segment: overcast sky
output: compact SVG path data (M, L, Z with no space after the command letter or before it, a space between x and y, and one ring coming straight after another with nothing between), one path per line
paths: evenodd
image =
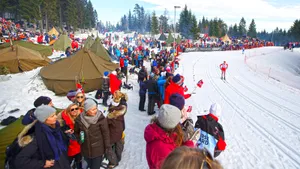
M166 8L169 12L169 20L172 24L174 20L174 5L184 7L186 4L196 16L198 20L202 19L203 15L209 19L216 17L222 18L228 26L238 23L243 16L246 20L247 27L248 27L252 19L255 19L256 25L258 31L265 29L270 32L277 27L288 30L296 19L300 19L300 0L125 0L110 0L105 2L97 0L91 0L98 14L98 17L102 22L111 21L111 23L116 24L124 14L128 14L129 8L132 11L136 3L137 3L144 7L146 12L151 13L154 9L158 15L161 15ZM181 9L177 9L176 14L177 12L176 20L178 20Z

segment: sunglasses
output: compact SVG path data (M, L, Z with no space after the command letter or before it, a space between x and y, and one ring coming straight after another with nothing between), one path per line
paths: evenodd
M84 96L77 96L77 98L84 98Z
M74 108L69 111L73 112L75 110L79 110L78 106L77 108Z

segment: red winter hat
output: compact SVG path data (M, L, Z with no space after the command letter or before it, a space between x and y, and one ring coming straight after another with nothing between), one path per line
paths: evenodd
M217 142L217 146L218 150L222 150L221 151L225 150L225 149L227 145L225 141L220 137L219 136L219 141Z

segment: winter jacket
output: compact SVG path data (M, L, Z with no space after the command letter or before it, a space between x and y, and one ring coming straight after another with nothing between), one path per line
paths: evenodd
M147 91L147 86L145 82L144 81L140 81L139 84L140 87L139 92L140 95L145 95Z
M138 81L143 81L145 77L146 78L147 77L147 73L145 69L141 69L138 74Z
M157 65L158 65L156 60L153 60L152 64L153 68L154 66L157 67Z
M97 112L102 114L101 115L98 120L96 124L91 124L88 129L83 123L81 118L80 117L76 118L75 123L74 133L77 139L80 139L80 132L83 131L84 133L84 140L83 144L80 140L78 141L81 145L81 151L83 156L89 158L94 158L102 156L105 152L106 149L110 147L110 141L109 130L107 120L101 112Z
M81 151L80 144L76 141L78 140L71 140L70 138L69 143L67 155L70 156L74 156L80 153ZM64 122L64 125L68 127L70 129L74 130L74 124L70 117L68 116L66 111L64 111L61 113L61 117Z
M148 93L148 95L158 95L159 94L158 89L157 82L155 80L151 79L149 80L148 80L145 82L147 87Z
M212 114L208 114L210 115L198 116L195 124L195 128L199 128L204 131L211 135L217 140L218 140L217 147L216 145L214 156L217 157L220 153L220 149L221 151L225 149L224 145L221 142L225 140L225 137L222 125L218 122L218 118Z
M165 87L166 79L163 78L165 77L160 77L157 82L158 88L159 93L162 99L164 99Z
M128 59L125 59L124 62L124 67L128 67L129 62Z
M117 76L112 74L112 72L109 76L109 78L110 90L112 94L117 90L119 90L121 86L121 82L122 84L121 80L119 80Z
M71 44L72 49L77 48L78 50L78 43L75 41L74 40Z
M160 128L157 124L153 123L154 124L149 124L145 129L144 134L144 138L146 142L146 156L149 168L152 169L159 169L164 159L177 147L175 143L176 135L175 133L170 136L168 136L164 130ZM184 145L192 147L193 147L193 143L190 141L188 141L183 144Z
M18 142L20 146L22 149L18 154L15 159L14 163L16 167L16 168L21 169L21 168L40 169L44 169L44 167L46 160L50 160L54 158L54 153L51 151L46 152L43 156L46 158L42 160L42 155L38 145L37 142L36 138L35 133L28 135L28 131L35 127L35 122L34 122L29 125L26 126L18 136ZM71 169L69 163L66 153L62 153L58 161L55 161L54 166L50 168L52 169ZM47 139L46 135L43 135L43 139ZM46 141L42 142L45 144L50 144Z
M165 93L164 98L165 96L164 100L164 104L167 104L171 103L169 101L170 96L173 94L177 93L181 95L186 99L190 97L192 95L190 94L184 94L184 89L183 87L178 85L178 84L171 82L169 86L165 89Z
M103 92L109 92L110 85L109 81L111 80L107 77L103 76L103 80L102 87Z
M123 68L124 66L124 58L121 57L120 60L120 67Z
M110 143L111 145L114 144L122 139L122 134L125 129L125 121L124 116L126 112L126 106L122 105L120 105L116 107L110 107L108 111L109 111L108 116L107 114L107 119L110 136Z
M121 56L120 50L118 49L116 49L115 55L119 57Z
M143 57L140 53L138 56L138 60L140 61L143 60Z
M34 115L35 108L31 109L25 114L25 115L22 120L22 124L25 125L31 124L36 118Z

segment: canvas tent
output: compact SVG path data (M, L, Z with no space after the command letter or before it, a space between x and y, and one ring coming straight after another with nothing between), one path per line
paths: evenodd
M85 92L93 91L100 88L102 84L102 78L105 71L112 71L118 68L118 64L113 63L105 60L97 56L92 52L85 48L76 53L74 56L66 58L51 65L45 67L41 69L40 74L47 88L53 92L58 95L62 95L67 94L68 91L76 89L75 79L81 80L79 81L85 81L83 87Z
M95 42L91 36L88 36L88 37L85 42L84 45L85 48L90 49L91 47L94 43Z
M179 44L181 43L181 39L179 35L178 35L176 39L176 43Z
M58 51L64 51L68 48L66 47L71 47L72 40L71 42L71 40L68 36L63 34L64 35L62 35L57 39L53 45L53 48Z
M48 32L48 35L53 35L54 34L57 38L59 34L59 33L54 27Z
M223 43L224 42L228 42L231 43L231 41L227 34L223 37L222 38Z
M167 38L163 32L158 39L158 40L162 41L166 41Z
M100 40L101 39L97 37L94 43L91 47L90 50L98 56L107 61L111 61L112 59L104 47Z
M23 47L19 45L15 45L13 49L9 47L4 49L0 50L0 66L4 66L8 68L11 74L12 73L17 73L25 71L29 71L38 67L47 65L51 62L50 61L47 57L42 56L39 52Z

